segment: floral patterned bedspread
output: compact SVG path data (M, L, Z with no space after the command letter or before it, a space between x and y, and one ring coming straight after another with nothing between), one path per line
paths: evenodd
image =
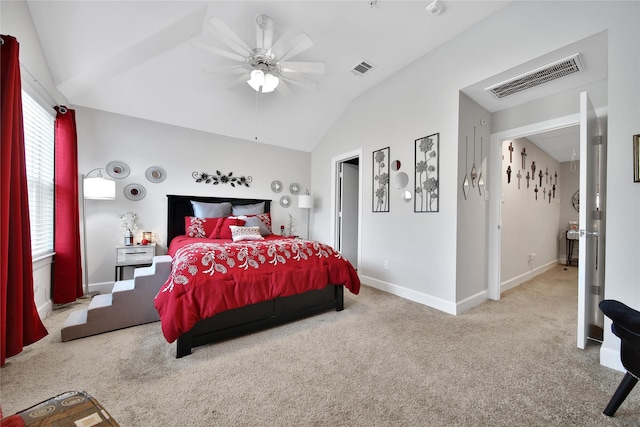
M183 333L191 329L196 322L226 310L270 300L278 297L299 294L308 290L323 289L328 284L343 285L354 294L359 294L360 281L354 268L341 254L330 246L314 241L269 236L265 240L234 242L227 240L218 240L178 237L170 244L169 253L173 258L172 269L168 279L155 297L155 306L160 315L163 334L168 342L173 342Z

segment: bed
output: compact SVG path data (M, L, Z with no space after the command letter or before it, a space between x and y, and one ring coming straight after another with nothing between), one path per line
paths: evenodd
M217 342L257 331L331 310L344 310L344 286L356 295L359 291L360 284L357 274L349 262L331 247L314 241L271 235L258 240L244 240L243 233L255 234L258 227L251 227L246 215L221 216L224 220L218 219L217 228L204 228L195 214L193 204L232 204L234 212L247 210L263 204L265 215L247 215L260 217L265 224L270 216L271 200L172 195L168 195L167 215L168 219L167 240L172 261L172 269L169 277L156 296L154 303L160 315L163 333L168 343L177 342L176 357L180 358L190 354L194 347ZM230 230L235 234L231 237L224 232ZM193 233L196 222L199 234ZM261 225L260 234L265 234Z

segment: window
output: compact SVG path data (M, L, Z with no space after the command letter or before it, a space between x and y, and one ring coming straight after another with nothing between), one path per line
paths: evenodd
M54 231L54 117L30 96L26 92L22 91L26 168L27 176L31 234L32 256L34 260L45 255L53 253Z

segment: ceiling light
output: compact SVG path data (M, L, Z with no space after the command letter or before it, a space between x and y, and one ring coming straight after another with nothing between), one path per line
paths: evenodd
M431 15L438 15L444 11L444 6L439 0L435 0L427 6L426 9Z
M247 82L256 92L260 92L265 93L271 92L275 90L279 84L279 78L272 74L263 72L262 70L255 70L251 72L250 78Z

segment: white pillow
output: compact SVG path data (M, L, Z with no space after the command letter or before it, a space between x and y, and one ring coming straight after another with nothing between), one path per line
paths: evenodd
M260 233L259 227L230 226L231 233L233 241L235 242L239 241L264 240L264 237Z

